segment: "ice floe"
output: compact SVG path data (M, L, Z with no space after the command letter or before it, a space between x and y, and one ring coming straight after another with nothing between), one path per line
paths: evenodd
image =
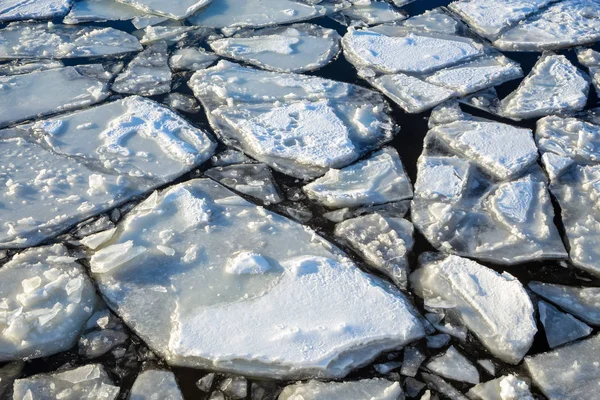
M409 346L404 349L403 359L403 363L401 369L401 374L405 376L415 377L420 367L423 362L427 357L423 354L415 347Z
M193 96L175 92L172 92L167 95L163 101L163 103L167 105L173 109L181 111L188 113L195 113L199 112L201 108L197 100Z
M534 309L530 299L521 283L508 273L500 274L473 261L456 256L448 256L444 259L427 261L410 276L411 287L417 295L424 299L426 306L446 309L446 313L458 318L482 343L492 354L506 362L515 364L521 361L531 346L537 329L534 317Z
M587 336L593 331L589 326L571 315L560 311L550 304L539 300L538 304L540 319L544 327L545 335L551 349Z
M107 309L103 309L93 314L90 319L86 322L83 333L79 339L78 346L78 350L80 355L86 358L95 358L103 355L115 348L115 347L123 344L129 339L129 335L125 332L124 327L120 320L116 317Z
M195 71L207 68L211 65L218 59L217 55L208 52L200 48L181 48L183 49L178 49L173 52L169 61L170 67L175 71L187 70L190 71Z
M475 400L535 400L526 381L515 375L507 375L496 379L476 385L475 387L471 388L467 394L470 399Z
M212 2L212 0L140 0L116 0L122 3L132 6L150 14L154 14L178 20L184 19L192 15Z
M8 25L0 30L0 60L9 59L44 58L51 58L58 59L88 57L113 56L142 50L142 46L135 37L125 32L111 28L84 27L65 25L54 25L50 23L32 23L16 22Z
M591 76L593 85L594 85L598 98L600 98L600 52L596 51L592 49L578 49L577 54L579 62L588 68L590 76Z
M418 162L418 171L411 214L413 223L435 247L443 251L504 264L549 258L566 258L566 252L558 231L553 222L554 212L547 188L547 178L537 163L538 153L531 131L496 122L466 119L436 126L430 130L425 139L425 150Z
M389 3L385 1L365 0L354 0L351 6L340 11L340 14L345 17L344 22L349 23L351 25L362 23L369 25L381 24L399 21L406 19L406 15L400 10L395 8Z
M283 377L342 377L352 369L369 361L382 351L397 348L424 335L423 328L406 299L392 286L363 273L332 246L306 227L249 203L211 180L199 179L176 185L154 194L127 214L111 241L95 251L90 260L91 270L109 304L148 344L171 364L220 370L256 376Z
M255 31L242 31L231 37L221 38L209 41L209 45L216 54L254 65L267 70L282 72L304 72L318 69L332 61L336 57L340 50L339 42L341 38L335 30L323 28L317 25L307 24L295 24L290 26L267 28Z
M77 24L89 22L119 21L126 20L130 20L136 17L145 16L147 14L133 7L121 3L115 0L81 0L73 3L71 10L63 19L63 23L68 24Z
M529 288L538 295L555 304L566 311L576 316L580 319L592 325L600 326L600 288L594 287L577 287L546 283L534 281L529 283Z
M303 383L298 383L287 386L279 396L277 400L292 400L296 399L313 400L336 400L359 399L384 400L395 400L400 399L403 393L399 382L394 382L383 379L365 379L363 380L348 382L322 382L314 380Z
M225 143L242 150L249 155L281 172L300 178L310 178L322 175L332 168L342 168L369 151L392 139L397 129L389 116L387 104L381 95L373 91L349 84L305 75L268 72L244 67L222 60L216 66L195 73L189 83L196 97L201 100L213 129Z
M152 400L156 399L165 400L184 400L174 375L172 372L161 370L146 370L138 375L131 389L129 400Z
M9 21L33 19L49 19L65 15L69 10L72 4L73 0L3 0L0 4L0 22L5 22Z
M264 203L271 204L276 204L283 201L280 191L269 167L264 164L239 164L220 167L216 167L205 171L205 175L236 191L258 199Z
M112 85L112 90L119 93L136 94L144 96L151 96L170 92L171 86L172 74L168 64L168 50L165 42L160 42L147 47L144 51L140 53L130 62L125 71L118 75Z
M436 374L448 379L475 384L479 384L479 374L476 367L462 354L451 345L443 354L432 359L425 364L425 368Z

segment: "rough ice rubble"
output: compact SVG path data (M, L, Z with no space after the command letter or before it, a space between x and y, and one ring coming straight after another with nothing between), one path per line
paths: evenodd
M600 335L596 334L592 337L573 344L568 345L555 350L526 358L524 364L534 383L550 400L575 399L593 399L597 397L600 380Z
M550 304L543 301L538 301L538 307L541 321L544 327L545 334L550 348L554 348L559 346L585 337L592 333L592 329L588 325L582 322L571 315L560 311Z
M91 76L87 76L84 69L69 66L62 68L58 68L10 76L0 76L0 101L3 105L0 109L0 128L5 126L28 119L84 107L101 101L109 95L107 84Z
M373 91L349 84L305 75L268 72L244 67L222 60L216 66L195 73L189 83L196 97L202 102L212 127L225 143L242 150L247 154L281 172L300 178L312 178L322 175L332 168L341 168L351 163L367 152L392 139L397 129L389 116L387 104L381 95Z
M168 63L169 56L166 42L160 42L147 47L143 52L136 55L134 59L129 63L126 70L117 76L111 87L113 91L120 93L135 94L145 96L151 96L168 93L170 92L171 88L172 73Z
M599 146L600 136L600 126L575 118L563 118L556 116L550 116L537 121L536 138L542 157L542 161L551 181L550 190L557 200L561 208L561 215L570 247L569 255L574 265L596 275L600 275L600 247L600 212L598 208L598 190L600 178L600 150Z
M44 58L52 58L57 59L104 56L112 56L142 50L142 46L135 37L125 32L111 28L84 27L64 25L54 25L50 23L33 23L17 22L0 29L0 60L11 59Z
M94 313L86 323L78 342L78 351L80 355L86 358L95 358L105 354L117 346L124 344L128 340L129 336L124 330L124 326L117 317L116 317L107 309L103 309Z
M560 285L533 281L529 283L529 288L538 295L551 302L582 320L592 325L600 326L600 288L594 287L579 287Z
M101 364L90 364L78 368L62 372L47 374L40 374L25 378L16 380L14 384L14 390L13 399L36 399L87 400L113 400L117 398L120 390L118 386L114 386L112 381Z
M93 253L90 262L92 272L110 306L155 350L171 364L227 371L246 375L277 377L342 377L354 368L368 362L380 352L401 346L424 335L423 328L403 295L391 286L368 276L340 255L339 251L307 228L249 203L218 184L205 178L186 182L155 193L127 214L112 239Z
M269 168L264 164L239 164L220 167L218 166L205 171L205 175L219 182L225 186L244 194L254 197L267 204L275 204L280 203L283 199L277 184Z
M289 26L242 31L231 37L219 38L209 41L210 48L217 54L254 65L267 70L282 72L294 72L299 73L318 69L332 61L340 51L339 43L341 38L335 30L323 28L317 25L307 24L296 24Z
M63 24L76 24L90 22L96 22L130 20L134 18L148 15L136 8L121 3L115 0L81 0L74 2L68 14L63 19Z
M506 362L515 364L521 361L531 346L537 329L534 317L534 308L528 295L520 282L508 273L500 274L471 260L452 255L440 260L428 260L410 276L411 287L418 296L424 298L426 307L441 308L462 322L481 342L492 354Z
M131 389L129 400L184 400L180 390L174 375L172 372L161 370L146 370L138 375Z
M563 113L571 111L578 111L584 108L587 102L590 83L588 77L576 67L563 55L546 54L541 57L532 70L515 91L502 100L500 107L500 114L516 120L539 117L552 114Z
M219 57L200 48L182 48L174 51L170 57L169 64L172 70L177 71L186 70L195 71L207 68L215 62Z
M147 13L158 15L177 20L185 19L210 4L212 0L140 0L117 0L117 1L139 9Z
M296 399L311 400L341 400L356 399L385 400L395 400L400 399L403 393L399 382L394 382L383 379L365 379L363 380L348 382L323 382L312 380L305 383L298 383L287 386L279 396L277 400L292 400Z
M94 287L81 266L74 261L62 245L56 245L48 247L33 248L15 256L0 268L0 305L2 310L0 314L0 361L45 357L71 348L77 340L80 332L96 306L97 299Z
M443 354L433 358L425 364L425 368L434 373L445 378L468 383L475 384L479 384L479 373L476 368L468 359L452 346L450 346Z
M69 10L73 0L38 0L34 1L28 0L3 0L0 6L0 22L5 22L9 21L33 19L49 19L65 15Z
M370 266L390 277L395 284L406 289L409 266L408 257L414 245L412 224L407 219L388 217L375 213L346 220L336 225L334 232L335 236L360 254Z
M508 375L477 385L469 390L467 394L470 399L475 400L534 400L534 398L530 391L528 383L524 380L515 375Z
M0 182L4 191L2 196L0 247L28 247L54 236L75 223L127 200L136 195L170 181L198 165L212 156L215 146L204 132L193 127L178 115L152 101L137 97L129 97L122 100L66 115L0 131L3 164Z
M547 178L537 163L538 153L530 130L484 120L461 120L433 127L425 137L425 149L417 164L418 170L411 213L413 223L435 247L443 251L504 264L508 264L548 258L566 258L566 252L560 236L553 222L554 213L547 187Z

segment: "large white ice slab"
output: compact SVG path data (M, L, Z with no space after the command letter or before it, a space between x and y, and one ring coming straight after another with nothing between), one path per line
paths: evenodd
M62 16L69 12L73 0L3 0L0 4L0 22L31 19L49 19Z
M147 13L159 15L173 19L180 20L188 17L210 4L213 0L116 0L123 3L139 9Z
M559 306L559 307L592 325L600 326L600 288L594 287L579 287L560 285L533 281L529 283L529 288L537 294L547 300Z
M493 44L502 50L509 51L535 51L557 49L593 42L600 40L600 3L595 0L565 0L556 3L502 34Z
M211 180L199 179L180 184L154 194L127 214L112 239L94 252L90 260L91 270L109 304L148 344L171 364L226 371L247 375L275 377L342 377L352 369L368 362L383 351L399 347L423 335L423 329L404 296L393 287L363 273L334 247L308 228L249 203Z
M135 8L121 3L115 0L81 0L74 3L70 11L62 21L66 24L76 24L90 22L117 21L126 20L130 20L136 17L146 16L147 14Z
M590 85L589 78L569 61L565 56L559 55L546 54L541 57L532 70L515 91L502 100L500 112L503 116L518 120L539 117L547 115L581 110L586 106Z
M142 46L135 37L125 32L111 28L102 28L47 24L41 23L12 23L0 30L0 60L7 59L34 58L53 58L57 59L104 56L112 56L142 50Z
M67 249L61 245L31 249L17 255L0 268L0 302L2 309L0 316L0 361L45 357L71 348L77 340L80 332L94 310L97 300L94 286L84 271L82 266L76 263L74 258L69 257Z
M288 26L241 32L232 37L222 38L209 41L209 45L217 54L254 65L264 69L281 72L304 72L319 69L333 60L340 50L339 42L341 38L335 30L323 28L317 25L305 24L297 24Z
M86 76L86 71L72 66L10 76L0 76L0 115L0 128L13 123L50 114L81 108L101 101L109 95L107 84L91 76Z
M183 397L173 373L169 371L159 370L146 370L138 375L131 389L129 400L183 400Z
M424 299L427 306L444 308L446 313L458 318L482 343L492 354L506 362L516 364L520 362L532 345L534 336L537 331L534 315L534 308L528 295L521 283L514 277L507 273L500 274L473 261L456 256L447 256L446 258L427 262L413 273L410 277L411 286L416 294Z
M170 92L172 75L168 62L169 56L166 42L160 42L147 47L142 53L141 51L128 65L126 70L117 76L111 87L113 91L120 93L135 94L145 96L153 96Z
M301 178L319 177L332 168L341 168L351 163L367 152L390 140L397 130L388 113L388 106L381 95L373 91L349 84L305 75L268 72L244 67L221 60L216 66L195 73L189 83L197 98L201 100L213 129L227 144L242 150L249 155L286 174Z
M314 380L303 383L298 383L287 386L279 396L277 400L346 400L350 399L389 400L396 400L402 397L402 389L399 382L393 382L383 379L364 379L366 380L343 382L322 382Z

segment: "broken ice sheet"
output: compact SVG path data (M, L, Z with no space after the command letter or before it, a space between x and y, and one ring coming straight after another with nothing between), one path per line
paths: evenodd
M15 256L0 268L0 303L2 310L0 318L0 361L45 357L71 348L77 340L80 332L93 311L98 300L92 283L83 270L82 266L78 264L70 257L66 248L60 244L52 246L30 249Z
M304 186L303 190L309 198L331 208L355 207L365 205L382 204L411 198L413 193L411 184L396 150L390 147L386 147L367 158L342 169L331 169L322 177Z
M150 14L155 14L177 20L185 19L211 3L212 0L140 0L116 0L122 3L129 5Z
M0 23L9 21L33 19L50 19L64 15L68 12L72 4L72 0L37 0L33 1L29 0L3 0L0 4Z
M322 175L332 168L341 168L351 163L369 151L392 139L397 129L390 117L388 106L381 95L373 91L349 84L305 75L268 72L244 67L223 60L215 66L195 73L188 84L202 103L212 127L225 143L242 150L247 154L281 172L299 178L312 178Z
M589 79L585 74L567 60L566 56L546 53L538 61L530 73L521 83L515 91L502 100L500 114L507 117L517 120L539 117L547 115L583 110L587 102L590 84Z
M200 26L216 28L257 28L285 24L307 20L325 15L327 8L317 5L311 5L289 0L218 0L212 2L207 8L187 19L191 24Z
M187 70L191 71L195 71L207 68L215 62L219 57L200 48L182 48L174 51L171 56L169 62L170 67L175 71Z
M425 366L428 370L447 379L474 384L479 384L479 374L476 367L462 354L451 345L443 354L436 357L427 362Z
M62 68L58 68L10 76L0 76L0 101L3 105L0 109L0 127L32 118L84 107L101 101L109 95L107 84L93 77L86 76L86 70L75 67L69 66Z
M121 3L115 0L81 0L74 3L70 11L63 20L63 24L76 24L90 22L119 21L126 20L130 20L136 17L148 15L140 10Z
M534 315L534 308L528 295L521 283L508 273L500 274L471 260L452 255L439 260L429 260L422 256L424 264L410 275L411 287L417 295L425 300L425 305L429 307L444 308L446 313L461 321L481 342L492 354L506 362L515 364L519 363L532 345L534 336L537 331Z
M297 399L312 400L345 400L352 399L395 400L400 399L403 393L399 382L394 382L383 379L364 379L364 380L344 382L322 382L313 380L303 383L298 383L287 386L279 396L277 400L293 400Z
M594 287L579 287L560 285L533 281L529 283L529 288L538 295L551 302L582 320L592 325L600 326L600 288Z
M389 3L385 1L367 0L354 0L351 7L343 9L340 14L350 20L351 25L362 22L368 25L372 25L400 21L406 18L406 14L395 8Z
M26 59L22 60L15 60L0 64L0 76L17 75L35 72L64 67L64 65L61 61L44 59Z
M543 301L539 301L538 306L540 315L540 319L544 327L545 334L550 348L554 348L559 346L587 336L592 332L592 328L570 315L560 311L553 306Z
M274 179L270 169L264 164L239 164L212 168L204 172L204 174L226 186L241 193L255 198L267 204L276 204L284 200L281 195L276 182Z
M409 265L408 264L408 256L414 245L412 224L407 220L400 218L385 217L375 213L344 221L336 225L334 235L360 254L369 265L391 278L394 283L402 288L406 288Z
M600 52L588 48L588 49L581 48L577 49L577 53L578 61L582 64L588 68L593 83L596 90L597 97L600 98Z
M317 375L324 378L345 376L351 369L369 362L380 352L396 348L423 336L423 329L407 301L397 289L362 272L329 243L308 228L250 203L209 179L196 179L155 193L127 214L110 242L95 251L90 260L91 270L110 306L157 352L173 365L226 371L243 375L296 378Z
M335 30L323 28L317 25L307 24L295 24L290 26L241 31L232 37L220 38L210 41L209 44L215 53L239 61L246 62L264 69L281 72L304 72L318 69L332 61L340 51L339 43L341 38Z
M132 400L183 400L183 397L174 375L172 372L163 370L147 370L140 373L133 384L129 399Z
M570 249L569 254L574 266L600 276L600 212L598 200L600 185L600 126L575 118L562 118L555 115L538 120L535 137L542 156L543 164L551 180L550 190L557 200L561 208L561 215Z
M112 90L118 93L136 94L144 96L151 96L168 93L171 89L171 84L172 74L168 64L168 51L166 42L160 42L147 47L143 52L136 55L134 59L130 62L125 71L118 75L112 85Z
M596 0L563 0L555 3L505 32L493 42L494 46L504 51L535 51L559 49L594 42L600 40L600 3Z
M600 378L600 336L598 334L590 338L562 347L558 349L526 358L524 364L527 370L533 379L533 383L551 400L574 399L593 399L597 397Z
M56 235L73 224L128 200L133 197L172 180L211 157L215 146L204 132L192 126L176 114L152 101L137 97L129 97L108 104L19 127L0 131L3 166L0 176L0 187L5 188L2 198L0 247L24 247L31 246Z
M175 92L172 92L167 95L163 101L163 103L175 110L179 110L188 113L195 113L199 112L201 108L197 100L193 96Z
M538 152L530 130L484 120L459 120L443 125L439 125L430 130L425 139L425 149L417 164L418 170L411 214L413 223L435 247L443 251L503 264L510 264L532 260L566 258L566 252L560 236L553 222L554 212L547 188L547 178L537 162Z
M135 37L125 32L111 28L82 27L76 26L18 22L10 24L0 30L0 60L7 59L34 58L52 58L56 59L107 56L113 56L142 50L142 46Z
M206 29L187 26L182 25L178 22L170 23L164 25L150 26L147 27L142 30L134 31L133 35L139 38L140 42L144 45L147 45L159 42L165 42L170 45L182 41L192 35L196 36L198 38L204 38L210 31Z
M471 388L467 394L468 397L473 400L534 400L534 398L530 391L528 383L524 380L515 375L507 375L496 379L476 385L475 387Z
M118 386L114 386L112 381L101 364L90 364L78 368L62 372L55 373L34 375L30 377L16 380L14 384L14 392L13 399L30 399L34 400L43 399L82 400L94 400L98 399L107 400L113 400L117 398L120 390Z

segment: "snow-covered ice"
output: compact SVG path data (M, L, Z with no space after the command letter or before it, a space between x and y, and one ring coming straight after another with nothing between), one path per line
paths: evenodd
M502 100L500 113L504 116L517 120L540 117L548 115L582 110L587 102L590 84L588 77L568 60L565 56L548 53L542 56L529 74L515 91Z
M95 251L90 260L91 270L109 304L139 336L172 365L221 370L245 375L277 377L343 377L352 369L368 362L382 351L394 349L423 336L423 328L408 302L397 289L362 272L334 247L308 228L249 203L208 178L184 182L153 194L127 214L110 242Z
M592 78L592 82L595 88L597 96L600 98L600 52L596 51L592 49L587 49L581 48L577 50L578 61L582 64L588 68L589 74Z
M151 96L168 93L171 89L172 73L167 61L169 60L167 45L165 42L159 42L148 47L142 52L136 55L134 59L129 63L126 70L117 76L112 86L112 90L119 93L136 94L144 96Z
M350 25L351 25L361 22L370 25L380 24L400 21L406 19L406 14L394 7L389 3L385 1L371 0L354 0L352 5L348 8L341 10L340 14L348 20Z
M277 400L293 400L297 399L310 400L346 400L351 399L390 400L396 400L402 397L403 392L399 382L394 382L383 379L364 379L364 380L345 382L322 382L313 380L303 383L298 383L287 386L279 396Z
M306 185L303 189L309 198L331 208L355 207L359 206L381 204L408 199L412 197L412 187L396 150L390 147L386 147L367 158L342 169L331 169L322 177Z
M65 15L69 10L72 4L73 0L3 0L0 4L0 22L5 22L9 21L35 19L49 19Z
M19 254L0 268L0 304L2 304L2 313L0 317L0 361L45 357L71 348L77 340L84 325L93 312L97 301L94 286L85 273L82 266L78 264L69 255L66 248L60 244L48 247L33 248Z
M311 24L293 24L295 25L255 30L245 30L231 37L219 38L209 41L210 48L219 55L254 65L267 70L282 72L304 72L319 69L332 61L340 51L339 43L341 38L336 31Z
M203 38L212 30L181 25L180 23L170 23L165 25L149 26L142 30L134 31L133 35L137 37L142 45L147 45L163 41L170 45L180 42L193 35L197 38Z
M535 400L530 390L529 385L526 381L519 377L511 374L486 382L477 385L469 390L467 394L468 397L473 400Z
M268 72L240 66L226 61L221 61L215 66L195 73L189 83L196 97L200 99L206 111L211 126L225 143L242 150L247 154L281 172L300 178L310 178L322 175L332 168L342 168L369 151L392 139L397 129L388 113L388 106L381 95L373 91L349 84L305 75Z
M563 312L559 310L550 304L543 301L538 301L538 307L541 321L544 327L545 335L551 349L559 346L585 337L591 334L592 330L589 326L571 315Z
M508 273L499 274L471 260L451 255L443 259L426 262L410 276L411 287L417 295L424 299L426 306L444 308L447 314L451 314L462 322L481 342L492 354L506 362L515 364L521 361L531 346L537 329L534 317L534 308L528 295L521 283Z
M169 62L170 67L175 71L187 70L192 71L196 71L207 68L211 65L218 59L217 55L208 52L200 48L182 48L174 51L171 56Z
M579 287L553 284L534 281L529 283L529 288L538 295L551 302L582 320L592 325L600 326L600 288L594 287Z
M14 60L0 64L0 76L16 75L42 71L63 67L64 65L61 61L57 60L43 59L25 59L23 60Z
M271 204L276 204L283 201L280 191L269 167L264 164L239 164L220 167L215 167L205 171L205 175L236 191L258 199L264 203Z
M444 353L433 358L425 364L425 368L434 373L448 379L475 384L479 384L479 373L474 365L462 354L451 345Z
M2 105L0 109L0 127L32 118L80 108L100 102L107 97L109 93L106 82L101 81L92 76L87 76L85 69L79 69L75 67L69 66L67 67L50 69L41 71L9 76L0 76L0 101Z
M57 59L106 56L113 56L142 50L142 46L135 37L125 32L111 28L84 27L65 25L56 25L48 23L35 23L15 22L0 30L0 60L35 58L52 58Z
M212 0L140 0L116 0L122 3L132 6L150 14L154 14L178 20L184 19L191 16L198 11L210 4Z
M140 373L137 377L131 389L129 400L184 400L174 375L172 372L163 370L147 370Z
M147 15L146 13L135 8L121 3L116 0L81 0L73 3L70 11L62 21L66 24L77 24L89 22L119 21L126 20L130 20L134 18Z

